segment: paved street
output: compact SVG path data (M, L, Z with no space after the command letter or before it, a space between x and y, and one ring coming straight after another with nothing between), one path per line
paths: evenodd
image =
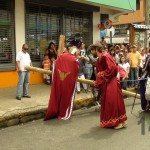
M126 106L128 118L128 127L120 130L108 129L103 129L99 128L99 112L94 112L95 107L74 111L73 116L70 120L64 121L60 121L55 119L45 122L41 119L27 123L6 128L0 130L0 150L100 150L144 150L148 150L150 146L150 141L149 143L150 135L149 126L147 123L150 118L149 113L144 113L140 111L140 105L136 104L134 108L133 114L131 114L131 105L133 101L126 100ZM138 121L141 123L138 125Z

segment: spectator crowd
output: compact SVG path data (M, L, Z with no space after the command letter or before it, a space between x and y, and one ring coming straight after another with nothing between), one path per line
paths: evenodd
M125 90L128 88L137 88L138 86L138 78L141 77L142 73L142 69L144 66L146 59L146 58L150 53L150 52L149 48L146 48L135 45L123 44L108 44L105 42L100 42L99 44L103 46L104 46L106 52L110 54L113 58L118 66L118 74L117 76L120 81L121 85L121 88ZM78 56L79 64L79 68L80 66L78 77L84 79L95 80L95 63L97 59L93 57L89 49L90 48L86 46L84 42L81 42L80 47L78 47L77 58ZM57 52L55 44L51 42L48 47L45 53L44 58L42 64L44 69L48 69L52 70L54 62L57 57ZM86 92L91 91L91 87L88 85L77 82L77 87L76 89L78 94L82 91ZM44 75L45 82L46 84L50 84L52 80L51 81L51 77ZM69 46L63 49L66 51L69 50Z

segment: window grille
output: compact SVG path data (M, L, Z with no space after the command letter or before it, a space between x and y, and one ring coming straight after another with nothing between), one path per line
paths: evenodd
M87 45L91 44L92 42L92 12L81 11L77 10L70 9L57 7L52 7L51 5L47 6L48 5L43 5L27 2L26 3L26 42L29 46L29 51L31 58L31 59L34 64L34 66L38 66L41 65L41 62L43 58L43 55L49 44L52 40L55 44L57 48L58 47L59 37L59 35L63 33L66 37L66 41L70 38L76 36L76 38L81 38L83 42Z
M32 62L36 65L38 65L41 63L43 55L45 52L47 48L49 43L52 41L57 45L58 45L58 40L60 33L60 24L59 26L60 20L60 11L56 8L51 8L48 6L43 6L31 4L26 4L26 39L27 43L29 46L29 51L31 58Z
M78 39L80 38L82 42L83 41L86 45L86 46L90 45L92 42L92 20L91 22L92 18L92 14L90 12L86 12L77 10L71 10L67 9L64 14L65 16L65 29L66 41L69 41L73 39L74 37Z
M0 71L9 70L14 70L15 68L15 57L16 53L14 41L15 41L14 38L14 0L0 0Z

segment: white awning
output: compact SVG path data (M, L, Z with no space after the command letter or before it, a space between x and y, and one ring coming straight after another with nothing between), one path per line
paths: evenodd
M139 24L132 24L134 28L138 29L142 29L149 30L150 28L150 26Z

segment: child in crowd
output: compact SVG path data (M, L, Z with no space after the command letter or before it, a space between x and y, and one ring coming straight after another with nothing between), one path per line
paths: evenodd
M44 58L42 62L43 69L50 70L51 62L47 53L46 55L45 53ZM44 74L44 77L43 75L45 82L45 84L50 84L50 75L46 74Z

